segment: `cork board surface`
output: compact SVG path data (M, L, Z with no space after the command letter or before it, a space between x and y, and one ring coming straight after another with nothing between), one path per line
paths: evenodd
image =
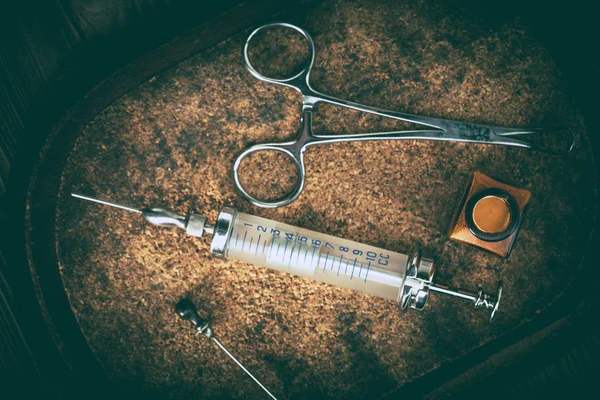
M158 398L265 398L264 393L212 344L193 335L189 326L176 316L172 307L184 295L194 301L203 315L211 318L216 335L277 397L289 399L330 398L378 398L526 322L558 298L578 270L591 228L596 198L593 163L582 120L550 56L518 19L495 24L443 2L359 2L325 1L286 18L311 32L318 52L311 82L317 90L351 101L417 114L505 126L568 126L577 133L577 149L566 159L517 148L430 141L363 142L316 146L306 151L307 179L304 194L287 208L257 209L236 195L230 170L237 155L250 144L291 139L298 130L302 99L292 90L259 82L243 68L240 52L248 32L237 35L155 77L102 111L83 131L65 167L57 215L57 248L64 285L85 336L110 377L124 387ZM88 194L135 207L163 207L185 214L194 210L214 221L221 206L229 205L249 213L403 253L419 247L438 260L437 280L466 288L484 287L492 292L500 278L504 281L504 299L496 323L488 325L486 315L459 301L432 295L425 312L400 314L396 303L255 266L209 257L210 237L195 239L178 230L153 227L134 214L72 199L70 192ZM473 172L477 170L532 192L531 202L511 257L506 260L448 240L446 231ZM314 131L322 133L356 133L395 129L399 124L323 105L315 116ZM289 166L260 157L245 167L244 181L266 198L290 187ZM267 49L261 55L274 58L277 67L298 61Z

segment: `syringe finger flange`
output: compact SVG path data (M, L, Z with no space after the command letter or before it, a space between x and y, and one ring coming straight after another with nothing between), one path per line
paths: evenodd
M233 227L233 223L238 211L230 207L224 207L220 212L213 229L213 236L210 247L211 255L221 258L225 258L231 233Z
M406 277L399 300L400 307L403 311L409 308L421 310L425 307L429 294L429 290L435 271L435 265L433 259L427 256L423 256L419 250L414 255L409 258L406 271Z

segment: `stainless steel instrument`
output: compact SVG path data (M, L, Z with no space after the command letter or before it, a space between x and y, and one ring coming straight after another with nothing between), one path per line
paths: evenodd
M552 130L498 127L413 115L401 112L389 111L343 100L321 93L311 87L309 80L315 57L314 43L308 32L297 26L286 23L271 23L258 28L249 35L243 50L244 63L249 72L258 79L265 82L295 89L301 94L303 103L299 134L296 139L288 142L256 144L243 151L236 160L233 167L233 175L236 188L242 196L256 206L272 208L288 205L298 197L303 189L305 181L305 166L302 154L308 147L314 145L341 142L375 140L399 140L414 139L482 143L527 148L554 153L567 153L574 147L574 137L572 132L566 131L571 137L571 142L565 145L559 150L537 145L524 140L524 136L529 135L556 132L556 128ZM300 72L288 78L278 79L263 75L252 65L248 52L252 40L258 33L277 27L288 28L299 32L308 43L308 62ZM297 186L293 191L276 201L261 200L251 195L242 185L239 178L239 170L242 160L257 151L277 151L286 154L296 167L298 178ZM312 115L318 103L326 103L380 116L408 122L424 126L427 129L344 135L320 135L312 132Z
M277 400L275 396L237 360L215 336L213 330L210 325L210 322L200 317L194 304L190 301L186 299L181 299L175 307L176 313L183 319L191 322L195 330L197 335L202 334L215 343L221 349L251 378L274 400Z
M502 293L502 284L499 283L496 294L489 294L482 291L452 290L446 285L433 283L435 269L433 260L420 254L407 255L344 239L237 211L229 206L222 209L215 224L209 225L205 216L193 213L186 217L169 210L158 208L136 209L82 195L71 194L75 197L141 214L149 222L158 226L174 226L185 230L190 236L201 237L206 233L213 235L210 250L213 256L233 259L313 279L318 281L367 293L397 302L401 310L412 309L423 310L431 291L470 301L475 307L490 310L490 323L496 317Z

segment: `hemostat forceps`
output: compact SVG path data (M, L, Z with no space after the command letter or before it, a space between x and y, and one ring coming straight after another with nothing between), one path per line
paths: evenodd
M354 141L420 139L493 144L535 149L551 153L558 153L547 148L537 146L520 138L525 135L539 134L544 132L540 129L508 128L483 125L454 121L385 110L335 98L318 92L311 87L309 80L315 57L314 43L308 32L301 28L287 23L271 23L258 28L249 35L243 50L244 62L246 67L253 76L262 81L295 89L302 94L303 104L300 133L295 140L282 143L269 143L253 145L241 153L234 163L233 174L236 188L242 196L257 206L271 208L287 205L296 199L302 191L305 180L305 168L303 153L309 145ZM277 27L289 28L301 33L308 43L309 59L303 70L291 77L283 79L277 79L265 76L256 70L249 59L248 49L251 41L259 33ZM238 170L243 159L256 151L278 151L288 155L296 166L298 181L296 188L286 196L276 201L263 201L254 197L243 188L238 175ZM314 134L312 130L312 109L320 102L344 107L358 111L368 113L425 126L423 130L396 131L381 133L326 135ZM574 144L574 137L573 140L564 153L570 151Z

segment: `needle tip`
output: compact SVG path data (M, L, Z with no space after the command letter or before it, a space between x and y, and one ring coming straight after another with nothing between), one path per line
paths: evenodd
M136 213L141 213L141 210L126 206L106 201L87 196L82 195L74 193L71 193L71 196L81 199L105 205L122 209L128 211Z

